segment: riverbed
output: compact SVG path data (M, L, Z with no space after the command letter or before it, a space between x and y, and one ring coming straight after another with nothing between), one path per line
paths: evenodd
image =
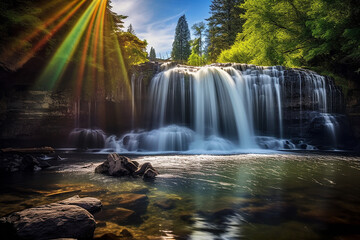
M93 173L95 167L106 159L106 154L70 153L61 153L62 159L56 162L57 166L48 170L31 173L14 173L1 176L0 191L0 216L31 207L61 200L74 195L97 197L103 202L103 210L94 215L97 222L95 237L99 237L106 233L121 234L122 229L128 229L136 239L324 239L360 239L360 156L340 153L276 153L227 155L191 155L129 156L140 163L150 162L160 173L154 181L145 181L140 178L117 178ZM126 210L117 204L125 194L146 195L147 201L131 210L135 213L130 217L118 217L126 215Z

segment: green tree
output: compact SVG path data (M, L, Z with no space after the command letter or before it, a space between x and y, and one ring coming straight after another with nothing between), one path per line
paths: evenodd
M173 60L183 62L187 61L188 58L191 52L190 45L190 33L187 21L185 15L184 15L179 18L176 28L175 33L174 43L173 41L171 56Z
M246 19L243 32L238 35L234 45L228 50L223 51L218 60L222 62L230 61L251 63L261 65L283 65L291 67L310 67L317 68L348 76L353 79L357 78L360 64L360 25L360 11L355 0L349 0L281 0L277 1L267 0L248 0L240 6L247 11L242 17Z
M136 35L134 30L132 26L132 25L131 23L128 27L127 32L132 33L130 34Z
M208 49L209 55L210 60L214 62L220 54L222 50L228 49L234 43L237 33L242 32L242 27L244 20L239 17L244 11L240 4L244 2L244 0L212 0L212 4L210 6L210 12L211 16L207 19L208 23L209 35L209 45Z
M150 50L149 57L150 61L155 61L156 59L156 53L154 48L152 46Z
M195 23L192 27L193 31L194 29L194 35L198 38L195 38L193 48L198 55L202 56L203 50L203 37L205 29L205 25L204 22L198 22L200 23ZM195 46L195 50L194 48Z

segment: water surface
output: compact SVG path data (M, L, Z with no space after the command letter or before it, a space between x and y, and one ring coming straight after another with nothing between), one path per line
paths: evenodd
M302 153L280 154L250 154L217 156L209 155L130 156L141 163L149 161L161 173L154 181L146 182L141 179L116 178L93 173L95 167L105 159L107 155L81 154L62 154L66 159L58 162L60 167L45 171L23 174L18 173L1 176L0 216L5 215L11 212L38 205L52 202L76 195L97 197L104 203L103 212L95 214L98 226L95 232L95 238L109 232L119 234L125 227L139 239L147 238L152 239L360 239L360 158L355 156L345 156L341 154L314 154ZM149 204L135 210L136 216L128 219L122 217L127 213L118 205L119 199L129 193L146 194ZM167 207L159 207L159 203L167 203Z

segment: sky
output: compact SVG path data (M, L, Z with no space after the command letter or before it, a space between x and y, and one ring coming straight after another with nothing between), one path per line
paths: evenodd
M150 47L154 47L158 58L159 57L166 58L170 57L172 45L174 38L176 25L178 20L181 15L185 14L187 19L190 31L193 24L202 21L209 17L209 7L211 3L211 0L112 0L113 11L119 14L125 15L129 17L125 20L126 29L131 22L136 34L141 40L146 39L148 43L147 51L149 52Z

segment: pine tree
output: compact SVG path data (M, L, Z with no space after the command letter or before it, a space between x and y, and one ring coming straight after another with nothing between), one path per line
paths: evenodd
M209 51L209 56L211 61L216 61L217 58L222 50L230 48L230 47L234 42L238 33L242 32L242 28L244 20L239 16L245 12L240 6L240 4L244 3L244 0L212 0L212 4L210 6L210 12L211 16L207 19L208 23L210 43L208 51Z
M132 25L131 23L128 27L127 32L131 33L131 34L135 35L135 32L132 26Z
M185 15L184 15L179 18L176 28L174 41L172 47L172 51L171 56L173 60L178 61L184 62L187 61L191 53L190 44L190 31L186 19Z
M204 22L198 22L200 23L195 23L192 27L192 28L194 31L194 35L198 37L194 39L193 45L194 51L201 56L202 56L203 44L203 34L205 30L205 26Z
M156 59L156 53L154 48L152 46L150 50L149 57L150 61L155 61Z

